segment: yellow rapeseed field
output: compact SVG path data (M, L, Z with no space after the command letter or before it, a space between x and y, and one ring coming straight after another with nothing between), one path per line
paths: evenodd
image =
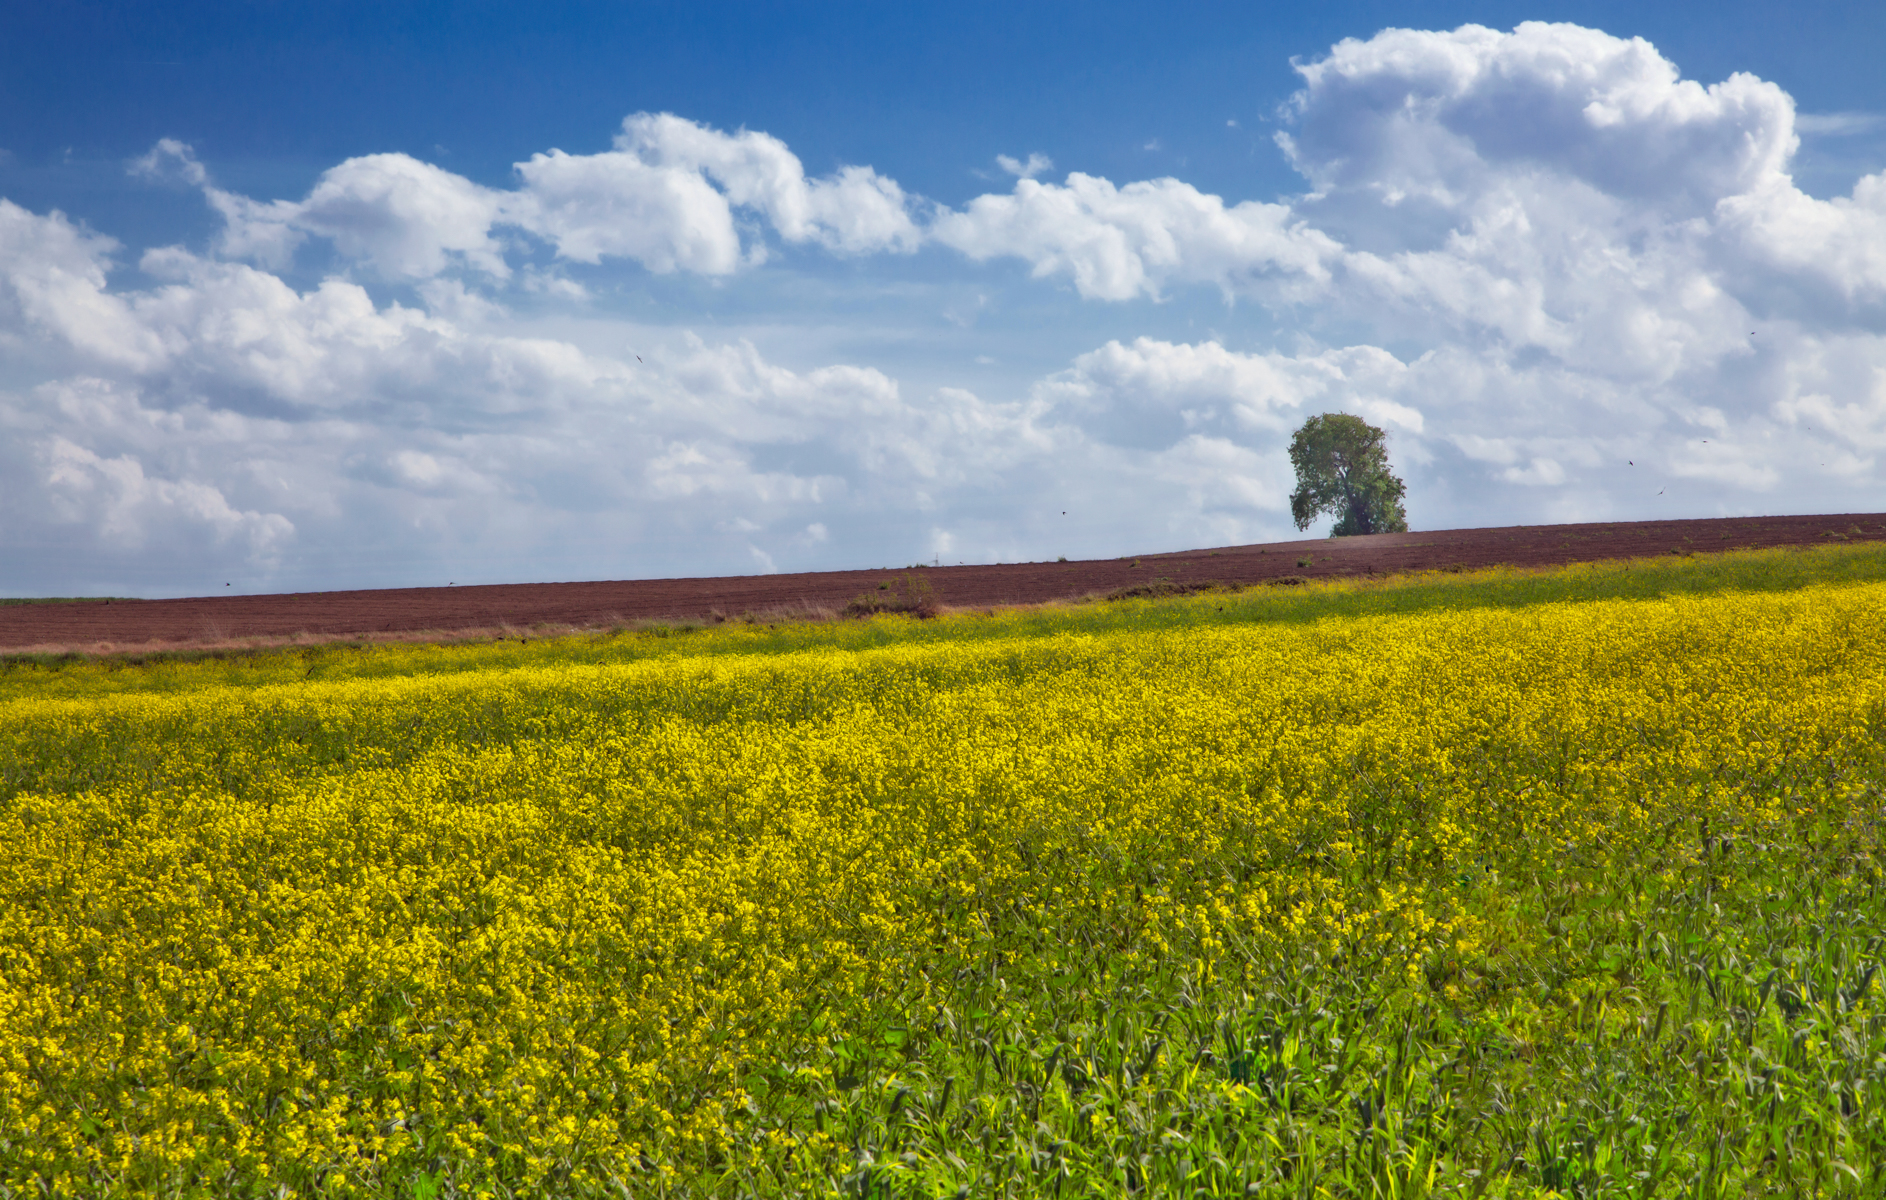
M1413 1114L1450 1079L1439 1058L1389 1082L1415 1036L1315 1019L1252 1058L1233 1019L1275 1024L1297 979L1448 1037L1503 1038L1484 1075L1509 1096L1571 1046L1683 1029L1685 1056L1743 1035L1710 978L1657 998L1643 963L1679 960L1634 906L1694 894L1689 912L1759 912L1783 860L1830 863L1803 911L1831 929L1842 903L1874 886L1886 705L1886 584L1455 610L1414 615L1084 631L1076 619L1043 633L792 651L479 665L480 647L375 649L376 672L237 683L215 662L168 669L161 683L18 691L0 710L0 1191L9 1196L204 1195L1034 1194L1059 1179L1079 1194L1128 1194L1183 1168L1166 1194L1370 1194L1362 1183L1306 1184L1314 1121L1344 1127L1344 1167L1463 1194L1557 1194L1545 1150L1472 1158L1493 1126L1416 1139ZM1786 956L1772 938L1746 977L1769 980L1748 1022L1781 1020L1776 1062L1846 1062L1866 1080L1881 985L1870 971L1836 1000L1841 1033L1782 1020L1785 994L1812 1009L1812 955ZM1850 1080L1818 1095L1838 1113L1819 1193L1859 1187L1878 1102ZM1264 1073L1331 1039L1360 1087L1320 1117ZM1729 1160L1676 1158L1620 1135L1620 1194L1666 1194ZM1209 1117L1224 1138L1268 1121L1272 1145L1207 1151L1170 1133ZM1591 951L1558 983L1518 985L1528 963L1574 943ZM1166 1015L1130 1035L1117 1021L1142 1000ZM1740 1171L1770 1180L1779 1160L1749 1151ZM1577 897L1618 879L1617 900L1581 907ZM1746 1068L1747 1114L1766 1103ZM1353 1156L1384 1138L1376 1167Z

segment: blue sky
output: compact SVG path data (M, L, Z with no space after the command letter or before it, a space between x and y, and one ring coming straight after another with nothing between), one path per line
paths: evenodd
M1510 4L1145 5L437 5L14 5L0 29L0 593L176 594L533 579L614 578L1117 554L1288 537L1288 431L1316 411L1354 410L1387 427L1415 527L1886 508L1877 457L1886 446L1886 21L1870 6Z

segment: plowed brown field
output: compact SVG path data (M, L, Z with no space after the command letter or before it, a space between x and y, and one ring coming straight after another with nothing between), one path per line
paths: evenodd
M904 571L859 570L758 576L425 588L0 606L0 649L136 650L251 641L465 633L477 630L592 627L639 621L835 610ZM1256 583L1288 575L1318 578L1493 565L1540 566L1681 552L1886 540L1886 514L1831 515L1580 524L1419 532L1248 545L1115 559L924 568L920 573L944 606L981 607L1050 601L1129 588L1154 581Z

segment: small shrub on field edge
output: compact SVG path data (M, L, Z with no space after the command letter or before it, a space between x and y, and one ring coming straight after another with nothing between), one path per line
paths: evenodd
M844 616L862 618L881 613L905 613L922 619L938 616L941 610L929 580L907 572L901 581L892 581L880 584L877 591L862 593L845 606Z
M1243 584L1227 584L1214 580L1184 583L1176 583L1166 577L1160 577L1146 584L1119 588L1106 594L1104 599L1111 601L1139 598L1156 598L1175 597L1216 590L1234 592L1243 591Z

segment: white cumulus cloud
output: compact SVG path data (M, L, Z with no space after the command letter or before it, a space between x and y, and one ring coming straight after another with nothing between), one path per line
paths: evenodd
M1116 186L1108 180L1075 172L1061 185L1021 178L1011 194L978 196L960 212L942 213L930 228L930 237L979 261L1003 256L1028 260L1036 277L1067 276L1082 296L1116 301L1157 294L1173 283L1208 283L1229 291L1243 291L1271 279L1325 281L1325 260L1340 249L1334 241L1298 221L1287 206L1246 201L1232 206L1181 181L1169 178Z
M307 236L326 238L342 256L387 279L424 280L458 268L503 280L511 274L501 233L506 228L543 239L565 260L593 264L612 258L632 260L653 271L723 275L767 257L766 241L743 233L744 212L764 219L782 242L816 244L840 255L913 250L922 239L907 196L895 182L864 166L844 166L828 177L808 178L800 160L778 138L752 130L730 134L669 114L640 114L626 118L611 150L585 155L549 150L516 165L518 188L492 189L403 153L353 157L326 171L302 200L257 200L216 188L189 145L167 138L131 165L135 175L172 176L198 187L225 222L218 250L280 269Z
M1007 155L996 155L996 162L1003 171L1023 179L1032 179L1052 169L1054 164L1048 156L1032 151L1024 161Z

